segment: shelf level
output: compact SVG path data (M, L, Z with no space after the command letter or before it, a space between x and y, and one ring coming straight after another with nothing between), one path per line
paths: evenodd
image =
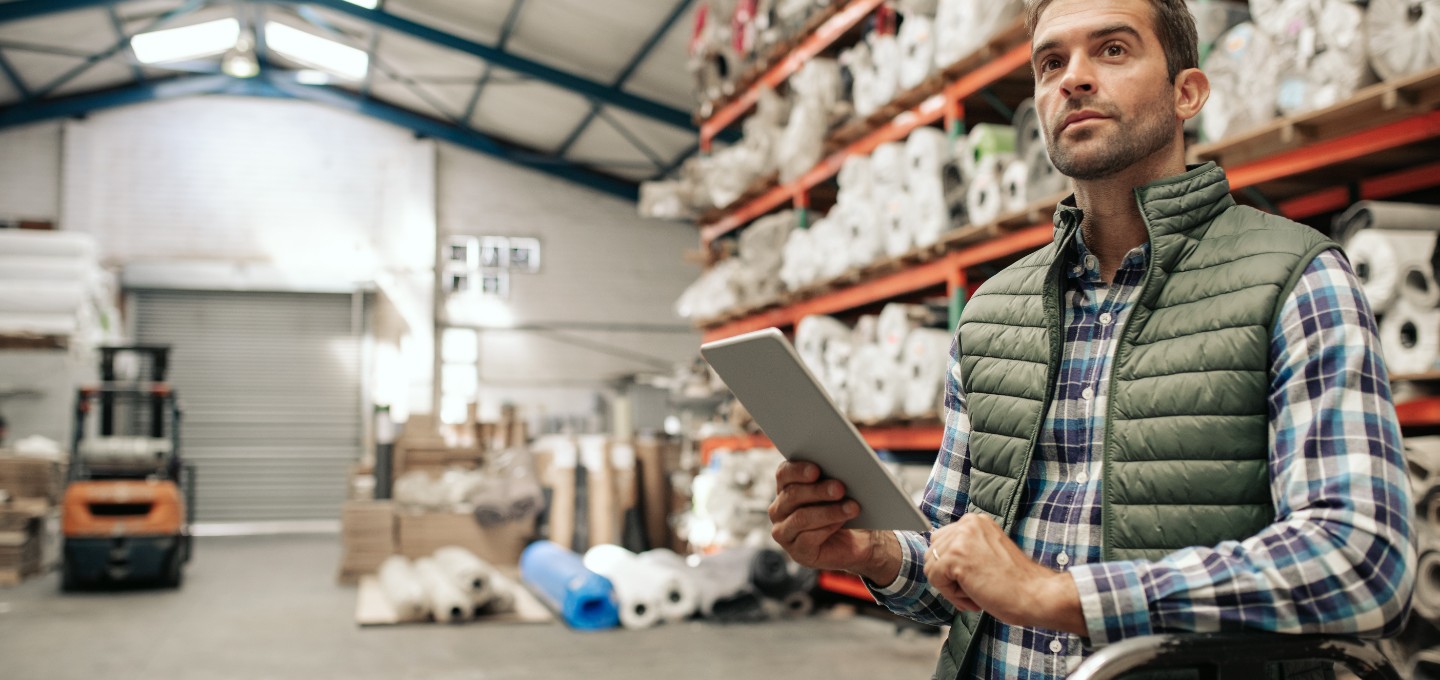
M821 589L846 596L873 602L873 598L869 591L859 577L843 572L821 571L818 576L818 585Z
M921 426L864 427L858 428L865 439L873 449L906 450L939 450L944 436L944 428L938 424ZM707 465L712 452L721 449L735 450L768 447L773 445L767 437L759 434L713 437L702 440L700 448L702 459Z
M1397 417L1402 428L1435 428L1440 427L1440 396L1433 396L1402 403L1396 405Z
M707 150L711 141L725 129L742 117L755 106L763 90L777 88L806 64L810 60L831 46L841 37L861 22L882 4L884 0L851 0L844 8L826 20L742 93L721 107L700 125L701 147Z

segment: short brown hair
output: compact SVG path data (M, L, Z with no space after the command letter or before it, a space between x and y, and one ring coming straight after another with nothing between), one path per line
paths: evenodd
M1155 30L1164 50L1169 78L1173 82L1178 73L1186 69L1199 67L1198 38L1194 17L1184 0L1149 0L1154 12ZM1040 17L1054 0L1025 0L1027 33L1033 37Z

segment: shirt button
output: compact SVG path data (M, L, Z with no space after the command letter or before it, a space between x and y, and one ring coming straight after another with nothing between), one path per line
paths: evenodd
M1056 561L1061 567L1068 565L1070 559L1066 553L1061 553L1056 556Z
M1060 640L1056 639L1051 642L1049 646L1050 651L1057 654L1061 653L1064 649L1064 645Z
M1106 313L1102 313L1099 317L1100 324L1106 326L1110 325L1113 321L1113 315L1107 312Z
M1080 472L1076 478L1078 482L1083 484L1088 482L1089 478L1085 472Z
M1092 270L1098 268L1098 262L1097 258L1093 255L1087 255L1084 259L1085 267Z
M1089 400L1093 399L1094 395L1094 391L1092 387L1087 387L1082 390L1081 396L1085 400Z
M1084 270L1082 267L1077 265L1072 270L1073 274L1078 275L1076 276L1083 274Z

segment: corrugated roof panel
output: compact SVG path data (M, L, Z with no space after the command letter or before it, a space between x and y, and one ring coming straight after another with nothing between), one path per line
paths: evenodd
M472 123L477 129L545 151L553 151L588 111L588 100L566 90L539 83L515 80L514 73L497 69L495 82L488 86L477 107Z
M509 45L509 50L518 55L555 66L601 82L612 82L673 8L672 0L607 0L601 3L590 0L530 0L525 6Z
M689 46L699 2L693 2L688 12L672 28L635 71L622 89L633 94L650 98L686 110L694 108L697 104L693 92L693 82L687 67Z
M33 52L12 50L7 52L7 58L32 93L37 93L66 73L84 63L84 59L73 57Z
M11 84L8 78L0 77L0 105L6 105L20 100L20 95Z
M377 55L388 66L416 79L428 81L438 79L466 79L472 84L478 80L483 69L484 62L466 54L436 46L431 43L393 32L383 32L377 46Z
M486 45L495 45L511 0L467 0L463 2L453 2L446 0L392 0L384 5L386 12Z
M0 24L0 39L15 40L27 43L98 52L109 47L118 40L105 9L91 9L35 18L11 23Z
M667 161L693 146L699 141L695 134L672 127L615 107L607 107L603 110ZM607 122L597 117L592 126L610 126Z
M60 96L116 87L134 81L134 75L128 63L118 56L105 61L97 63L66 84L56 89L53 95Z

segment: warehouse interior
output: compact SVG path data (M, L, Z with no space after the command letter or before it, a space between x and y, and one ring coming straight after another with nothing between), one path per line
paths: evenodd
M406 678L699 677L932 677L947 631L891 614L856 575L798 566L770 536L780 452L700 354L701 345L775 327L908 498L918 506L945 436L943 394L955 328L970 294L1002 268L1052 242L1056 207L1073 186L1051 163L1037 105L1021 0L3 0L0 4L0 677ZM1189 161L1225 167L1235 201L1312 226L1341 245L1375 314L1410 476L1418 560L1412 610L1402 632L1375 647L1403 678L1440 678L1440 5L1439 0L1190 0L1212 100L1186 131Z

